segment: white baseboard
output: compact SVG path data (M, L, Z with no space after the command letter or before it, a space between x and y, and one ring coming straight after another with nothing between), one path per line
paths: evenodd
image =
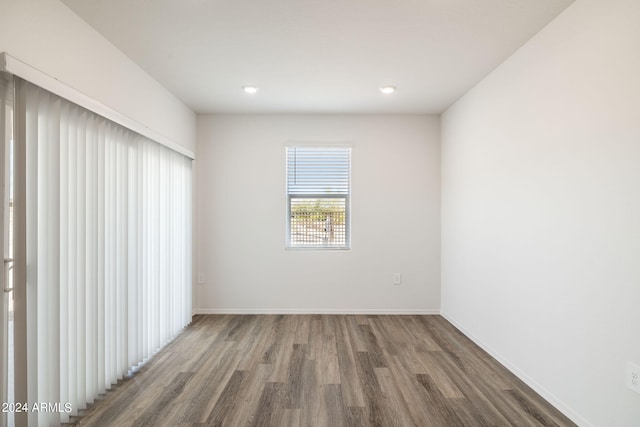
M344 315L363 314L388 315L436 315L440 314L440 309L194 309L194 314L340 314Z
M537 382L503 356L481 340L470 333L453 319L445 313L440 312L440 315L453 325L476 344L497 360L510 371L561 412L579 426L586 427L594 426L544 387Z

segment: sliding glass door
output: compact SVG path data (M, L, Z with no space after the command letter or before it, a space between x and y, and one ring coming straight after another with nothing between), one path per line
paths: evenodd
M0 162L3 166L0 179L3 207L0 217L0 236L4 268L0 284L2 294L0 392L4 410L0 412L0 426L50 426L69 421L156 352L191 321L191 159L20 78L0 72Z
M2 289L2 300L0 334L0 400L3 406L0 415L0 426L14 425L12 406L15 401L13 397L13 335L13 260L12 229L13 217L12 182L13 114L13 80L6 74L0 72L0 165L2 165L0 177L0 193L2 197L2 215L0 215L0 228L1 256L3 260L3 269L0 279L0 289Z

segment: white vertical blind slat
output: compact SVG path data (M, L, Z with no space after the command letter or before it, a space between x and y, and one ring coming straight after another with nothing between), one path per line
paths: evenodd
M38 280L37 259L38 237L38 184L37 180L38 162L38 131L37 112L27 110L24 118L26 143L25 148L26 153L25 166L26 220L26 274L27 278L26 285L26 323L26 331L38 331ZM27 385L27 397L29 402L38 401L38 338L37 333L27 333L27 364L28 368ZM37 102L37 97L33 101L34 93L27 88L21 93L19 85L17 89L18 107L24 107L28 98L30 103ZM37 414L31 411L28 415L28 421L30 425L37 425ZM16 108L15 114L19 115L20 109Z
M69 266L67 261L69 250L69 206L68 191L62 191L69 186L69 165L68 158L69 144L69 104L64 104L61 109L60 128L60 244L60 295L69 295ZM68 300L60 297L60 402L67 402L71 400L70 393L69 377L71 368L69 361L72 350L69 346L69 332L70 318ZM68 416L65 412L61 417L63 422L68 422Z
M93 121L88 130L87 147L85 171L87 177L86 184L86 254L86 282L87 288L85 314L87 321L86 335L87 345L87 379L86 384L87 390L86 397L88 401L101 391L98 387L98 357L97 348L98 332L96 315L98 303L97 294L98 279L97 274L97 255L98 251L97 238L97 160L100 120L93 116Z
M74 225L77 223L76 196L75 188L77 179L77 138L78 116L76 107L70 106L69 111L69 118L68 141L66 154L67 158L68 180L65 187L67 204L68 224L67 236L68 242L68 249L65 253L66 257L63 261L68 270L68 295L73 296L77 295L78 280L76 267L73 261L77 252L77 231ZM68 377L70 402L78 401L77 391L78 375L78 351L74 344L78 342L78 334L77 325L79 321L76 307L78 302L70 298L66 298L65 301L69 311L69 340L68 344L69 360L69 373ZM73 415L77 415L78 408L74 408Z
M106 148L108 137L108 129L105 122L101 121L98 129L99 133L97 152L97 192L96 194L97 202L97 302L98 302L96 315L97 327L97 346L96 350L97 354L97 389L99 392L106 389L110 385L106 383L105 343L106 339L105 318L106 315L104 302L106 297L105 292L105 286L106 266L105 262L106 252L105 211L105 194L106 190L105 181L105 177L106 169L105 165L106 157Z
M76 334L77 340L77 377L77 397L79 402L78 409L84 409L86 405L86 318L85 314L86 304L86 285L85 268L86 264L85 253L85 232L84 228L86 215L84 202L86 193L85 186L85 155L87 120L87 113L80 111L76 130L75 163L75 187L71 189L75 194L74 207L76 211L76 222L74 223L76 244L75 245L76 251L74 257L70 260L76 268L76 285L75 304L73 308L76 312L77 322L77 330Z
M43 187L48 191L39 193L39 207L47 215L39 215L39 223L44 231L39 234L38 250L40 254L39 274L42 286L38 301L42 314L39 319L38 329L39 348L46 349L52 352L44 358L40 358L38 365L44 381L43 389L38 391L43 402L57 402L60 398L59 375L60 353L60 333L59 329L60 317L59 306L60 296L59 292L60 262L59 241L60 233L59 220L59 184L60 180L59 165L60 152L59 148L60 136L60 101L43 94L40 100L44 111L38 118L39 127L41 131L39 137L48 142L41 146L39 165L39 185ZM55 420L54 415L47 412L44 418L48 419L47 424Z
M137 191L138 171L136 170L137 162L137 151L128 146L128 151L127 155L129 159L127 173L129 179L127 185L127 201L129 208L128 213L126 234L128 239L127 246L130 248L132 260L129 264L127 281L130 283L137 283L138 262L135 256L138 251L137 215L136 212L138 208L136 201L138 195ZM127 289L128 297L127 314L131 327L128 336L127 346L128 350L127 355L126 366L134 366L138 361L136 358L136 342L138 338L138 328L136 312L138 306L137 291L137 287L128 285Z

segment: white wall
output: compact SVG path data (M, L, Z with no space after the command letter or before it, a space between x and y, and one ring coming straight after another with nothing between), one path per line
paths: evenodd
M131 118L193 151L195 147L195 114L70 10L58 0L0 0L0 52L7 52L14 57L36 68L126 116Z
M258 312L355 312L426 312L439 310L440 297L440 182L439 117L428 116L220 115L198 117L198 240L198 268L205 276L205 284L198 286L196 303L200 312L229 311ZM290 141L347 142L352 143L352 249L348 251L285 251L285 146ZM402 272L402 286L392 286L392 274Z
M442 310L445 315L583 425L614 426L640 426L640 397L624 387L625 362L640 362L640 4L637 0L579 0L446 112L442 121Z

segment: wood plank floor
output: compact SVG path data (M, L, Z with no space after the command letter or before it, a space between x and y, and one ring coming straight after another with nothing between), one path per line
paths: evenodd
M110 426L366 426L566 426L575 425L440 316L310 315L203 315L194 317L194 323L133 375L121 382L73 422L77 425Z

